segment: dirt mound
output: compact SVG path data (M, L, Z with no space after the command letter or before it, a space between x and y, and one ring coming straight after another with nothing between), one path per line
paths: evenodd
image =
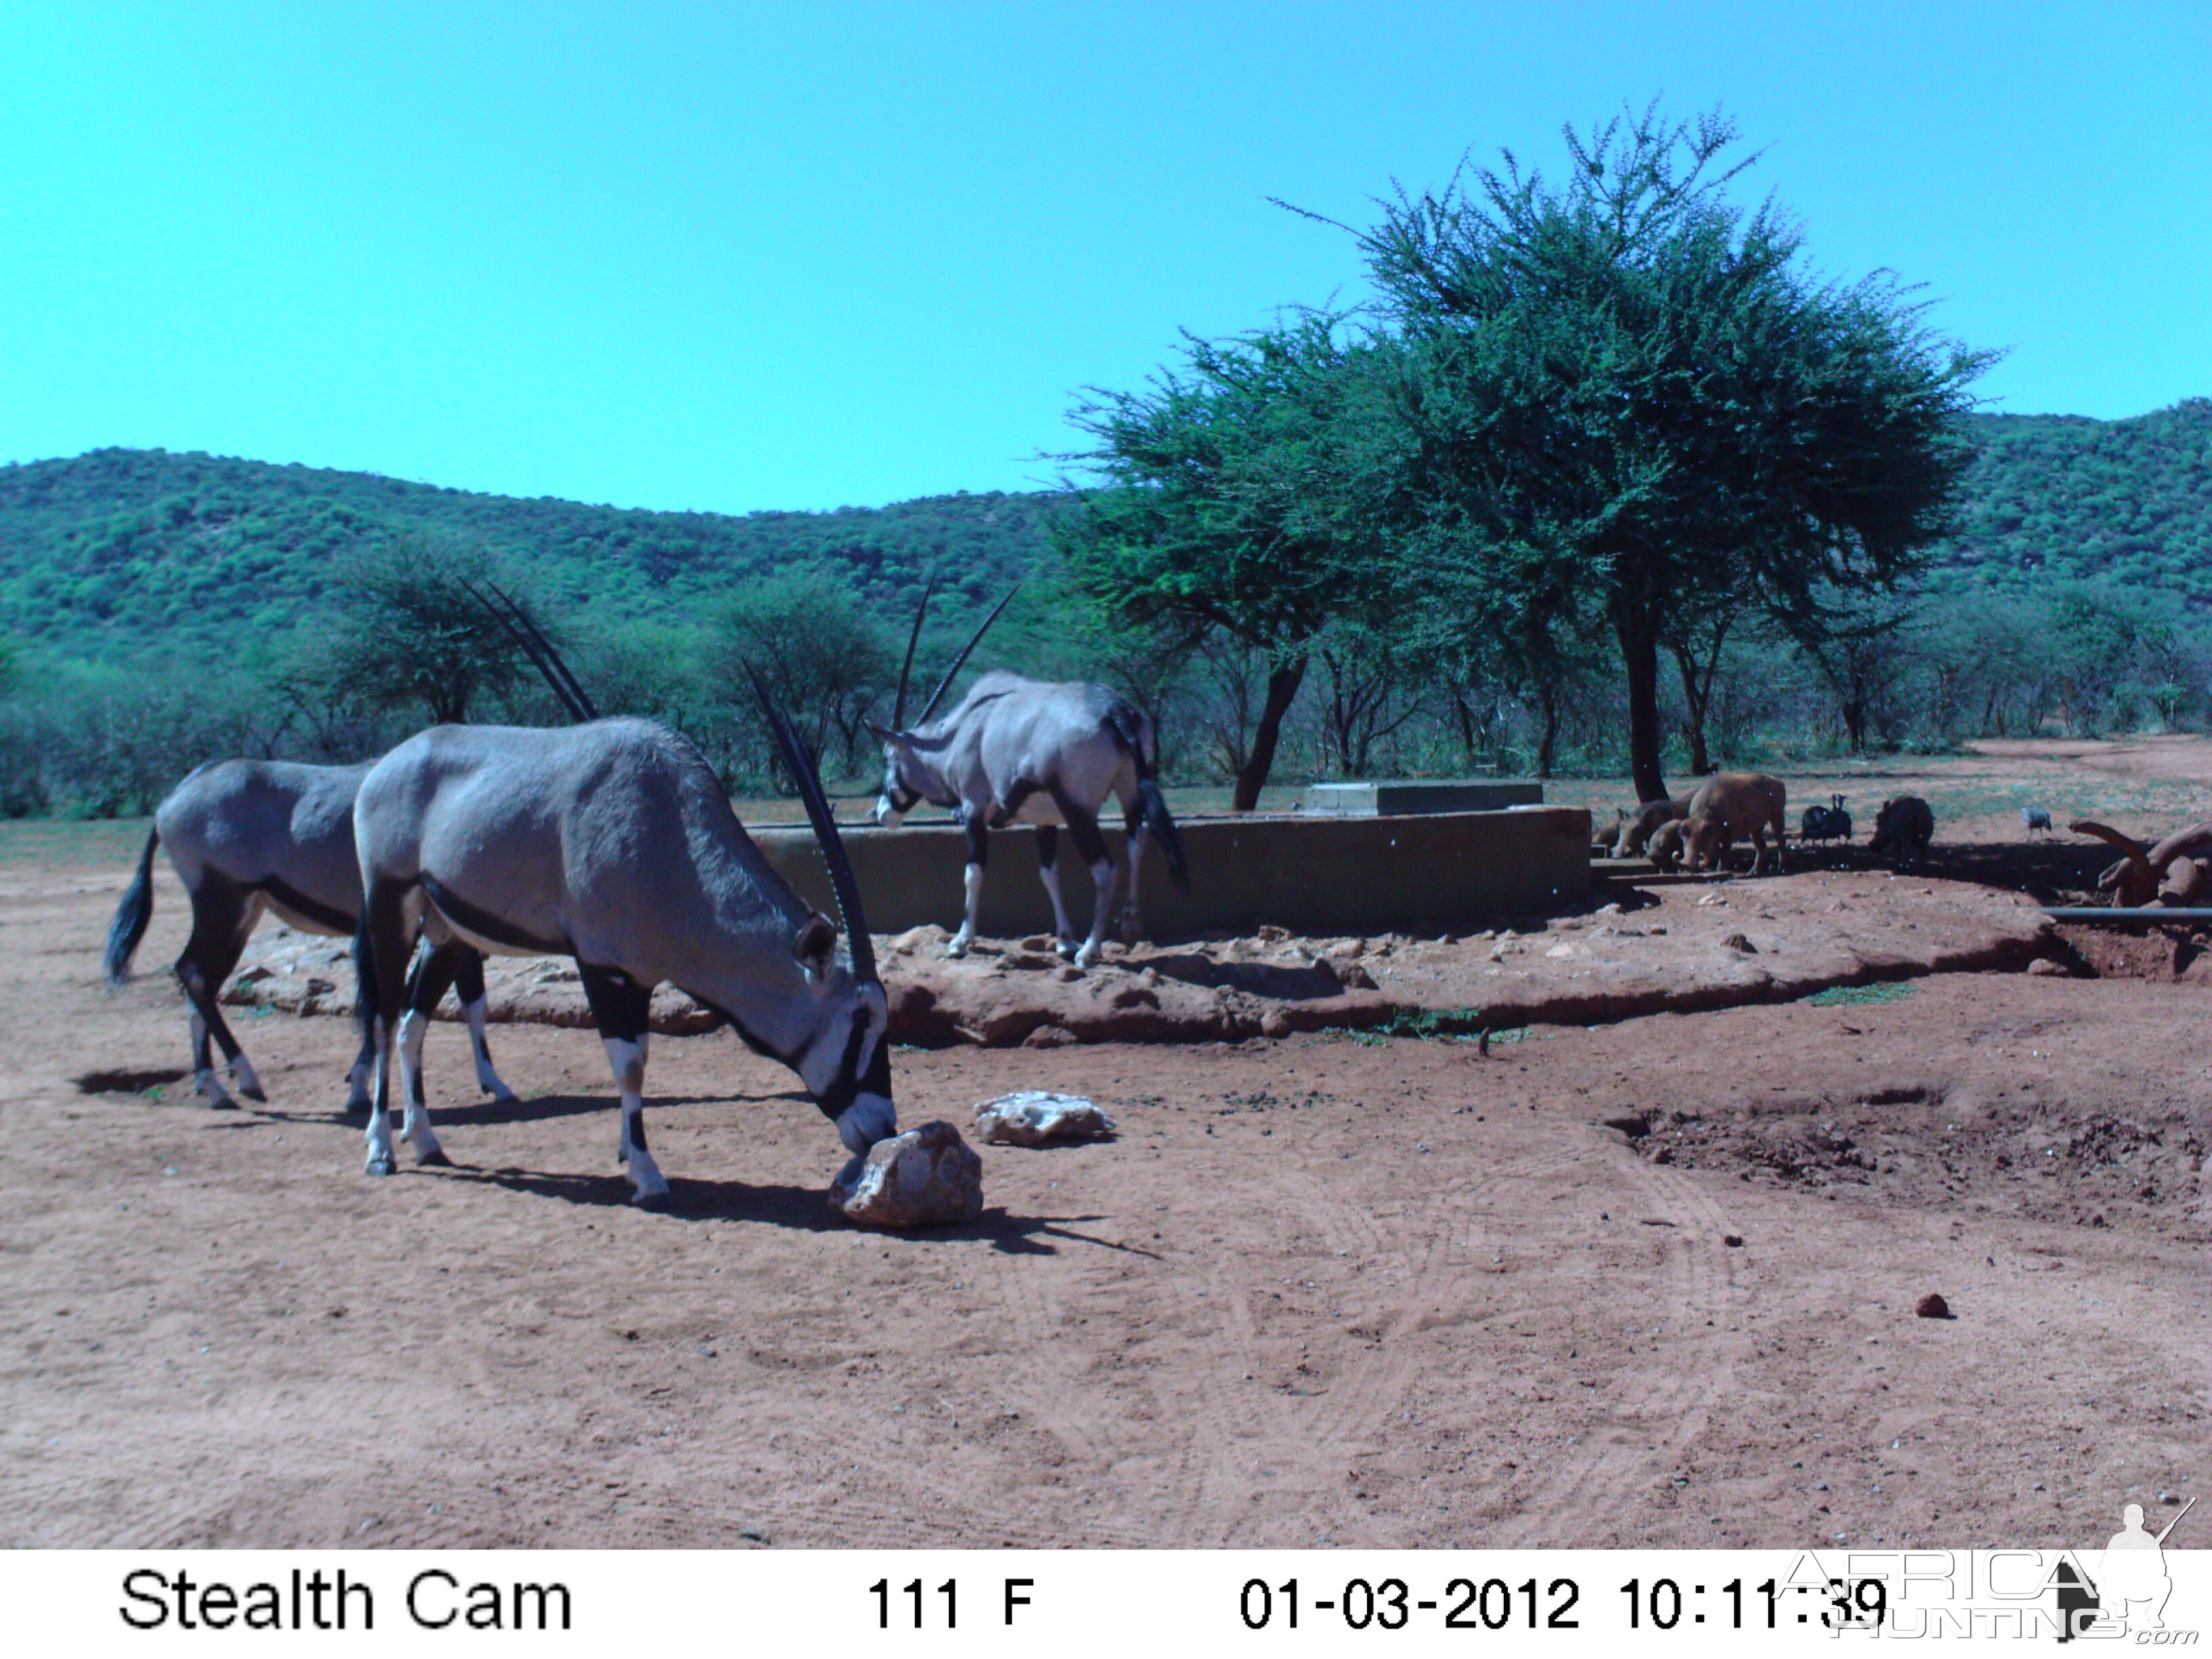
M1105 963L1085 971L1061 961L1047 938L979 941L963 959L945 957L945 930L930 926L878 941L897 1041L927 1046L1239 1041L1340 1028L1428 1036L1505 1030L1533 1024L1578 1024L1792 1000L1824 988L1948 972L2020 969L2051 949L2047 921L2021 896L1971 885L1863 872L1818 871L1766 879L1621 887L1576 914L1515 919L1457 936L1304 939L1265 927L1256 936L1116 949ZM350 979L344 944L272 928L257 936L228 1001L307 1012L348 1012ZM559 960L495 958L486 972L492 1019L582 1026L590 1023L574 965ZM716 1017L665 986L654 994L653 1029L678 1034L712 1030Z

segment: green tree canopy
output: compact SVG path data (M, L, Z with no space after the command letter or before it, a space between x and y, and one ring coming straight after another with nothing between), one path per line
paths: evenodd
M1395 499L1411 534L1517 613L1534 611L1571 627L1577 614L1602 617L1626 667L1632 770L1642 796L1662 795L1658 650L1720 595L1748 592L1808 640L1826 626L1826 594L1887 587L1911 572L1948 526L1966 451L1956 431L1966 385L1990 359L1926 331L1920 306L1886 272L1847 287L1814 280L1800 268L1801 237L1770 203L1747 215L1726 204L1723 190L1749 162L1717 166L1736 129L1717 113L1669 125L1654 107L1565 140L1573 167L1558 186L1514 161L1418 200L1401 192L1358 241L1400 336L1395 400L1407 430L1405 470Z
M1104 481L1059 521L1054 538L1077 583L1130 623L1180 627L1193 639L1211 632L1262 655L1268 682L1252 745L1237 775L1232 807L1251 810L1272 767L1280 724L1304 679L1313 639L1333 618L1372 603L1386 576L1386 528L1375 489L1389 433L1376 395L1376 343L1340 338L1340 319L1310 313L1286 325L1224 343L1187 337L1185 369L1161 373L1140 392L1097 392L1070 417L1098 447L1075 459Z

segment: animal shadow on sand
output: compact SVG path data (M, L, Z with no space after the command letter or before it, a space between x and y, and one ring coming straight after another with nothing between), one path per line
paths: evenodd
M823 1187L672 1176L666 1217L679 1223L738 1222L817 1233L853 1230L856 1224L830 1206ZM1002 1209L988 1209L975 1223L899 1231L866 1229L870 1232L918 1243L981 1241L1007 1255L1057 1255L1056 1238L1132 1254L1152 1253L1075 1230L1082 1224L1109 1219L1102 1216L1051 1218L1015 1216ZM507 1168L477 1168L456 1160L452 1165L420 1172L443 1180L488 1186L581 1206L611 1209L630 1209L631 1183L623 1174L586 1175Z

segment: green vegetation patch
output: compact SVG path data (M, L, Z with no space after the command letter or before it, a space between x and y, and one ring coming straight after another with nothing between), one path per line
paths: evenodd
M1897 1003L1914 994L1917 988L1910 982L1887 981L1862 986L1836 986L1817 992L1804 999L1807 1003L1819 1006Z

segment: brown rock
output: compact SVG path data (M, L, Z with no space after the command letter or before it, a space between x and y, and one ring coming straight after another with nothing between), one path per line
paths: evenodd
M1373 990L1376 988L1376 982L1368 970L1357 962L1347 962L1337 969L1337 977L1346 988Z
M843 1172L830 1190L830 1203L853 1219L872 1225L902 1228L963 1224L977 1219L982 1212L981 1159L966 1145L952 1124L932 1121L878 1143Z
M1943 1296L1932 1292L1920 1297L1915 1307L1916 1316L1923 1318L1949 1320L1954 1317Z
M1063 1026L1046 1023L1036 1027L1024 1038L1022 1047L1042 1049L1068 1046L1078 1042L1076 1036Z
M2027 970L2029 974L2045 976L2068 976L2068 969L2062 963L2049 957L2038 957L2028 964Z
M1723 948L1744 954L1756 954L1756 948L1745 934L1738 933L1727 936L1722 942Z

